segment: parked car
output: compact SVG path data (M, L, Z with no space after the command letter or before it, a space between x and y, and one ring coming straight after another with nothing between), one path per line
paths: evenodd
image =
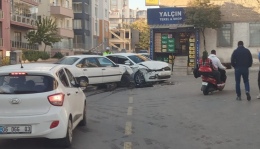
M130 53L118 53L116 54L111 54L107 56L108 58L117 64L122 65L126 65L130 66L133 70L134 74L133 78L134 78L136 84L138 85L148 83L152 83L160 81L164 81L170 78L171 76L171 70L167 63L163 62L150 60L150 59L140 54Z
M117 83L121 81L122 75L128 70L132 74L131 70L132 71L130 67L120 67L116 64L106 57L97 55L74 55L72 56L66 56L61 59L57 62L55 63L58 64L71 65L70 70L72 70L73 75L77 77L81 77L85 76L87 80L88 84L93 85L105 84L110 83Z
M83 79L78 83L70 71L62 65L50 64L35 64L24 64L21 68L21 65L13 65L1 67L0 72L0 139L34 138L44 138L53 139L54 143L67 147L71 145L73 138L73 131L78 124L82 126L86 126L86 108L87 110L86 96L80 88L87 86Z

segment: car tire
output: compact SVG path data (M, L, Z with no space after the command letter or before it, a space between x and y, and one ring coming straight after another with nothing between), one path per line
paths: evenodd
M131 80L131 79L130 75L126 74L123 74L121 78L121 80L119 84L119 86L123 87L127 87L129 84Z
M135 76L134 74L134 79L136 86L143 86L145 83L145 79L143 75L139 70L138 72L136 72Z
M86 126L87 124L87 108L86 103L83 110L83 119L80 121L79 126Z
M87 87L81 87L82 91L86 91L87 89ZM84 80L88 83L86 84L89 84L89 81L87 77L85 77L83 78L87 80ZM79 80L78 81L79 83Z
M55 140L55 145L57 145L61 147L66 147L66 148L71 146L72 145L73 135L73 126L71 118L68 120L68 123L67 130L65 138L63 138Z

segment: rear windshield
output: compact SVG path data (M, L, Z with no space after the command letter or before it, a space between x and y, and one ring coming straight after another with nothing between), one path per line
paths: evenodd
M63 57L63 58L56 62L56 64L61 64L68 65L72 65L80 58L74 57Z
M51 91L57 88L57 83L55 79L49 76L37 75L27 75L23 76L19 75L21 76L0 76L0 94L24 94L37 93L41 93Z

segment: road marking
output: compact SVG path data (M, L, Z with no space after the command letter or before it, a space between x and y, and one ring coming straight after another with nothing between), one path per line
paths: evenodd
M132 133L132 122L126 122L125 131L125 135L131 135Z
M129 97L129 103L132 104L133 102L133 97Z
M133 107L128 107L127 114L129 116L131 116L133 113Z
M125 142L124 145L124 149L132 149L132 143L130 142Z

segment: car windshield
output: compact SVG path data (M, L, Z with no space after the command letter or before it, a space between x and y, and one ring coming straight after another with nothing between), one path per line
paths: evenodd
M51 91L55 89L56 89L57 83L54 78L50 77L51 76L37 75L22 75L12 76L6 75L8 76L0 76L0 94L22 94L39 93Z
M56 62L56 64L59 64L70 65L74 64L79 58L75 57L65 57Z
M142 55L132 55L127 57L130 58L133 62L138 63L145 62L146 61L150 61L150 59Z

